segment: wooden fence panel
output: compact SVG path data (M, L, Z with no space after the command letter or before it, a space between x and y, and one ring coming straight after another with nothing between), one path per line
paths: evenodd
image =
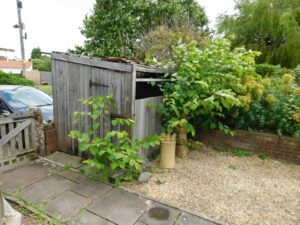
M43 142L44 141L38 128L42 125L40 120L37 120L37 115L41 115L41 111L35 108L33 111L17 116L4 117L0 117L0 168L31 157L37 153L37 150L40 150L40 154L42 154L43 146L36 142L38 140Z

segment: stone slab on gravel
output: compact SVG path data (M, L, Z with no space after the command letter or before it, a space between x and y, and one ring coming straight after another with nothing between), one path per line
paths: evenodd
M77 156L71 155L61 152L56 152L50 155L45 157L47 159L53 161L62 165L72 165L72 168L76 169L82 166L81 159L81 158Z
M152 203L151 201L134 194L118 189L114 189L106 195L98 199L88 208L90 211L119 225L133 225L138 219L149 207Z
M79 215L72 223L71 221L71 225L114 225L114 224L92 213L88 211L85 211Z
M154 203L144 214L139 220L141 222L148 225L173 225L177 219L180 213L180 211L176 209L157 203ZM153 211L154 208L157 211Z
M112 187L99 181L87 180L84 181L78 184L72 188L72 191L83 196L87 198L95 199L102 196L112 189Z
M148 182L151 177L152 177L152 173L148 172L142 172L139 177L138 179L138 183L140 184Z
M73 216L77 215L80 211L82 209L87 206L90 202L90 200L70 191L67 191L51 200L46 204L44 208L47 213L53 217L55 217L63 221L64 222L69 221Z
M215 223L204 219L190 214L186 213L183 212L180 216L175 225L219 225L219 223Z
M75 183L67 179L57 175L53 175L27 186L22 192L22 198L26 201L38 204L48 200L58 195L72 187Z
M63 168L52 165L48 163L40 162L32 162L25 165L8 170L0 173L0 180L3 184L3 190L6 191L11 191L17 188L19 188L24 187L37 181L49 175L62 169Z

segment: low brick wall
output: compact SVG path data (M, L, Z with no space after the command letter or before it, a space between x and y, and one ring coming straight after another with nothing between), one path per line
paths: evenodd
M217 147L238 148L248 150L255 152L261 152L273 157L276 158L294 162L300 165L300 140L298 139L266 133L241 131L241 130L236 131L236 135L234 136L227 135L220 131L214 131L205 133L200 131L197 139L207 145Z
M57 143L57 135L55 127L54 129L45 130L44 133L45 137L45 141L46 155L50 155L52 153L56 152L58 148Z

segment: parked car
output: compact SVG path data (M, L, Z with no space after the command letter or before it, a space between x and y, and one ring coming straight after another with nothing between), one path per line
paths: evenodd
M48 122L53 120L53 100L51 97L37 89L32 87L13 85L0 85L0 113L8 115L20 112L20 113L28 111L32 107L37 107L41 109L43 116L44 122Z

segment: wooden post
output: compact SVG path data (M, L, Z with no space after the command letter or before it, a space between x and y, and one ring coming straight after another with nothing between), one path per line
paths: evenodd
M0 183L0 225L4 225L4 199L2 189L2 183Z
M39 155L44 156L46 155L45 146L44 127L43 122L43 118L42 113L40 108L33 108L29 110L32 112L33 112L34 116L34 126L33 126L35 130L35 140L36 144L35 147Z

